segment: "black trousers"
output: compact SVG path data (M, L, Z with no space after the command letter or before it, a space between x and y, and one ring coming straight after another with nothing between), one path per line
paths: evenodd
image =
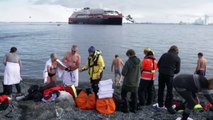
M102 78L103 72L101 72L100 77L99 79L93 80L92 79L90 80L91 86L91 87L93 90L93 91L96 95L96 97L99 89L99 86L98 85L100 81Z
M190 91L184 90L186 91L179 91L176 89L177 92L185 99L186 103L185 109L182 115L182 120L187 120L187 119L189 116L191 112L194 108L195 104L196 106L195 100L196 102L195 97L196 99L196 94Z
M11 95L12 93L12 85L3 85L3 93L7 95ZM21 93L21 88L19 83L17 84L15 84L15 85L17 92L17 93Z
M122 85L121 96L123 104L123 106L122 110L127 112L128 111L131 109L131 110L136 111L137 109L137 88L130 88L123 86ZM129 100L127 96L127 95L130 91L131 94L130 99L131 97L131 102L130 103L132 104L129 104Z
M96 95L96 97L99 89L98 83L99 85L100 79L96 79L98 80L90 80L91 86L91 87L93 90L93 91Z
M140 82L140 83L138 91L139 105L143 106L146 105L151 105L153 101L154 95L153 89L154 83L154 81L152 80L145 80L141 79Z
M164 92L165 86L167 86L167 90L165 103L165 107L170 107L172 106L173 96L173 90L172 92L173 88L173 76L166 75L161 73L159 73L158 84L158 101L159 107L163 107L164 103Z

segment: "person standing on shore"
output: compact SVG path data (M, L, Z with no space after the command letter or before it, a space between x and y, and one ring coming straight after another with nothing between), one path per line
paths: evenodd
M152 97L153 95L152 101L156 101L157 96L155 88L155 86L153 84L152 91ZM145 58L148 52L151 51L153 52L154 55L154 52L150 49L152 48L147 47L145 48L144 49L144 56L145 54L144 58ZM146 92L145 94L147 94Z
M195 75L196 74L200 75L205 76L206 72L207 60L204 58L203 53L199 52L198 55L197 66L195 71Z
M146 48L144 48L144 52L145 58L146 56L149 51L153 51L148 47Z
M78 50L77 45L73 45L71 49L71 51L66 53L63 59L63 61L67 67L64 72L63 77L63 83L66 85L75 85L73 86L78 87L79 81L79 69L81 61L81 57L80 56L77 52Z
M204 76L195 75L187 74L182 74L177 76L176 76L173 82L174 87L179 94L181 96L185 99L186 103L186 106L184 112L182 113L182 117L177 118L176 120L186 120L188 119L191 112L194 108L195 105L198 104L196 95L198 92L203 94L212 105L213 105L213 99L211 94L212 94L210 90L213 90L213 78L207 80Z
M140 67L141 67L140 63L140 59L137 57L136 56L135 51L133 49L129 49L126 53L128 59L125 64L122 70L122 74L124 77L123 83L121 91L121 98L123 102L123 105L122 112L127 113L130 111L131 112L136 113L137 107L137 95L138 85L140 77L140 71L141 71ZM127 95L128 92L132 93L131 94L131 102L130 107L128 103L129 101Z
M20 81L22 80L21 75L21 70L22 66L21 61L17 53L17 48L15 47L11 47L10 52L10 53L5 54L4 58L3 59L3 63L5 66L4 74L3 87L3 93L9 96L12 94L12 85L16 84L15 85L17 90L17 95L20 95L21 93Z
M43 75L44 77L44 83L47 84L52 83L56 84L56 79L57 65L57 55L55 53L51 53L50 58L46 63L45 66Z
M99 89L99 86L98 85L101 79L102 79L103 71L105 67L104 59L103 58L101 54L102 54L100 50L96 50L94 46L90 46L92 47L89 47L88 51L89 55L87 65L83 66L81 70L79 71L81 72L87 70L89 70L89 78L93 91L96 95L96 97Z
M171 46L167 53L164 53L160 58L158 62L159 73L158 80L158 107L163 108L164 106L164 94L165 84L167 87L167 91L165 103L165 107L166 107L169 113L174 114L177 112L172 108L173 94L173 78L174 74L175 74L179 73L180 69L180 65L181 61L178 55L179 51L177 46L173 45L174 46Z
M111 71L112 73L114 68L114 82L116 86L120 86L120 85L122 78L121 73L121 69L124 65L123 61L121 59L118 55L115 55L115 57L112 62L111 69Z
M154 83L155 73L158 67L157 66L157 62L152 51L149 51L144 58L141 63L141 70L142 70L141 74L141 78L138 91L139 103L140 106L149 105L151 105L153 101L153 91Z

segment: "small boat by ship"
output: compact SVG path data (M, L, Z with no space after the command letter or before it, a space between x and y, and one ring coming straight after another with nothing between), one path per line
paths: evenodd
M119 13L121 12L115 10L99 9L91 9L87 7L87 8L82 9L74 12L73 13L69 18L69 22L67 23L72 24L96 24L113 25L122 25L122 17L123 19L122 13Z

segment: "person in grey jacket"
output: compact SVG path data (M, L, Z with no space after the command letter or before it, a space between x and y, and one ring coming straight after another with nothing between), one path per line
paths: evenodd
M193 109L196 104L199 104L195 102L197 102L197 98L196 94L199 92L201 92L207 99L212 105L213 103L213 98L211 94L213 93L213 78L209 79L203 76L199 76L194 74L195 75L189 74L182 74L177 76L176 76L173 82L174 87L179 94L184 98L186 102L186 106L181 118L181 120L187 120L190 114L190 113Z
M122 74L124 77L121 93L121 97L123 102L123 107L122 112L127 113L130 111L135 113L136 112L137 104L137 92L140 76L140 60L139 58L135 56L135 51L131 49L129 49L126 53L129 59L126 62L122 70ZM127 96L128 91L129 92L131 93L131 103L129 107Z

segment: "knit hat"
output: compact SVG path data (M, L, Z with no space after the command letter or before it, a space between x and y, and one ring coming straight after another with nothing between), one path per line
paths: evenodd
M94 46L90 46L88 50L89 54L91 52L95 52L95 47Z

